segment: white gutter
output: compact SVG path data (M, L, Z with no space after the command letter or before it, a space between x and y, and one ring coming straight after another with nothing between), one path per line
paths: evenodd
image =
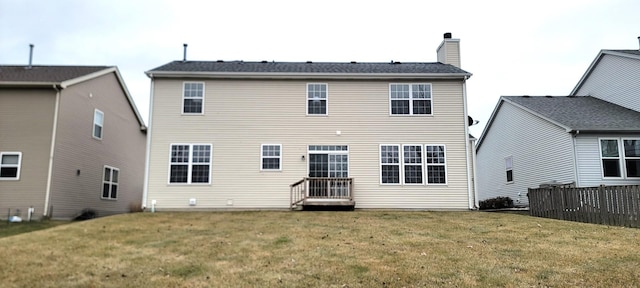
M152 133L153 106L154 102L153 100L154 90L154 80L153 75L150 75L151 80L150 87L150 101L149 110L148 129L146 135L147 139L145 155L145 171L143 189L142 209L145 209L147 205L149 180L150 160L151 139L153 134Z
M472 175L470 159L471 156L469 152L470 147L469 144L470 139L469 138L469 128L468 117L467 104L466 81L466 76L463 82L463 99L464 119L465 145L466 161L467 175L468 197L468 206L471 211L476 208L475 204L473 186L471 185L472 181Z
M55 85L53 85L53 88L56 92L56 96L54 110L53 128L52 131L50 152L49 159L48 167L46 188L45 195L45 200L43 212L43 216L46 216L49 212L49 207L51 192L52 177L54 156L56 139L57 129L58 116L59 112L59 106L61 90Z

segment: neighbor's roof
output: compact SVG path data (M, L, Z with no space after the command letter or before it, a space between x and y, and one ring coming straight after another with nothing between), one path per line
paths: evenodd
M5 82L28 82L51 83L60 83L64 81L73 79L93 73L109 68L109 66L31 66L30 68L27 66L8 66L0 65L0 83Z
M28 66L24 65L20 66L0 65L0 87L36 87L63 88L110 73L114 73L139 123L142 130L146 130L146 125L139 112L116 66L42 66L38 65Z
M569 95L575 95L598 64L603 58L604 56L609 55L617 56L632 59L640 60L640 50L612 50L602 49L598 54L592 62L576 85L573 89Z
M615 133L636 132L640 131L640 112L635 111L591 96L502 96L492 114L478 142L477 147L479 149L495 118L498 117L499 111L504 102L509 103L526 111L550 122L564 129L568 132L576 131L585 132L604 132Z
M640 112L635 111L591 96L561 96L557 97L545 96L530 97L524 96L504 96L503 99L519 105L545 118L547 118L571 130L592 131L640 131Z
M366 75L370 76L391 75L396 75L400 74L408 76L443 75L455 76L459 77L470 76L472 74L452 65L439 63L417 63L391 62L387 63L353 62L271 62L267 61L255 62L233 61L174 61L146 72L151 77L160 75L167 76L201 75L241 75L306 75L313 76Z

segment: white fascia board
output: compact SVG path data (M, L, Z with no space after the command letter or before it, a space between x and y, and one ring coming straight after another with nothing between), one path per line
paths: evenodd
M66 88L69 86L73 85L92 79L111 73L117 70L116 66L112 66L95 72L78 77L64 81L60 83L62 88Z
M45 87L49 88L61 84L58 82L41 82L21 81L0 81L0 86L5 87Z

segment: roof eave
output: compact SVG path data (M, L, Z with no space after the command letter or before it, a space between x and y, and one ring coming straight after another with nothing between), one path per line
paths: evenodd
M0 86L3 87L26 87L30 88L35 87L50 88L57 85L58 86L62 83L58 82L40 82L20 81L0 81Z
M144 72L149 78L198 78L221 79L325 79L329 78L340 79L409 79L421 78L442 79L465 79L471 77L472 73L316 73L268 72L194 72L190 71L186 72L178 71L152 71Z

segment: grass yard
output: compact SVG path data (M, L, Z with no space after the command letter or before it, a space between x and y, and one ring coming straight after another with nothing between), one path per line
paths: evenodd
M640 287L640 230L561 221L513 214L478 212L417 212L383 211L327 212L291 212L261 211L257 212L173 213L142 213L119 215L63 225L49 229L0 238L0 277L3 287L433 287Z
M36 221L28 222L10 223L6 221L0 221L0 238L11 236L19 234L51 228L59 225L71 223L64 221Z

